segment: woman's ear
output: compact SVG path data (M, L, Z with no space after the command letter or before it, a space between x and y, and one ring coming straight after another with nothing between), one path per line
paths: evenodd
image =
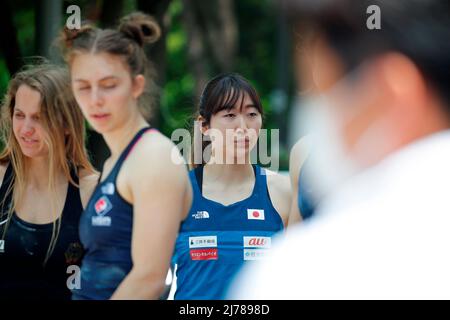
M134 99L136 99L144 92L145 86L146 81L144 76L140 74L139 74L135 77L134 78L132 86L132 95Z
M205 118L203 116L199 115L197 118L197 120L199 123L199 128L202 134L204 135L208 135L209 126L208 125Z

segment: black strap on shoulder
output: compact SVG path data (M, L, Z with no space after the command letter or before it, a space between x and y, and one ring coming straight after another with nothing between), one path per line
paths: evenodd
M6 214L12 201L12 192L11 192L7 195L7 191L13 181L14 177L13 166L10 164L8 164L5 174L3 178L3 181L0 187L0 219L5 214Z
M197 183L199 187L201 194L202 194L203 175L203 173L204 165L201 165L194 169L194 172L196 177Z

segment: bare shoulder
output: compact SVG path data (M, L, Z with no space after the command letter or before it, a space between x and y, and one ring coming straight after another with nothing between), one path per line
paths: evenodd
M130 159L130 167L133 172L144 174L159 175L164 174L168 177L183 173L186 169L186 165L184 160L181 156L179 150L171 140L159 132L151 132L144 135L135 147L133 151L133 155Z
M310 151L311 147L311 141L312 139L310 135L308 135L303 137L292 147L290 155L289 166L289 171L291 179L292 185L295 186L298 182L298 178L301 166L302 166Z
M290 179L287 174L282 174L267 170L267 180L269 193L272 203L277 211L280 215L285 225L287 225L290 210L292 191Z
M188 178L187 167L184 160L175 144L168 138L158 132L151 132L143 136L133 150L132 156L127 159L127 164L125 164L127 172L126 183L128 190L123 196L129 195L130 202L134 202L140 196L148 200L151 197L154 201L156 198L160 202L170 198L169 202L175 206L180 206L184 208L181 212L183 219L191 204L192 194L191 186Z
M268 170L266 170L267 174L267 179L269 188L272 189L276 190L278 192L285 194L290 194L291 192L291 185L289 177L289 175L276 172Z
M92 194L96 186L98 181L99 175L97 172L93 172L83 169L82 168L79 172L79 185L80 195L83 206L84 207L86 206L88 201Z

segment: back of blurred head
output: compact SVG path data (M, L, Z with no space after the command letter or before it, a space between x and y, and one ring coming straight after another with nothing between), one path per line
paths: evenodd
M393 1L371 0L301 0L282 0L281 5L293 24L296 44L295 58L302 91L315 101L305 108L302 122L317 133L316 154L321 155L316 163L327 187L332 187L351 175L376 164L394 152L417 140L450 127L450 3L446 0L397 0ZM379 18L380 29L369 29L368 20ZM375 5L378 12L372 11Z

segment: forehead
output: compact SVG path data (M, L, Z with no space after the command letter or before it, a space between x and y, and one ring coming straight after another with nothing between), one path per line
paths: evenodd
M220 100L222 100L219 107L219 110L228 109L237 109L242 110L248 108L255 107L255 103L250 96L246 91L242 90L239 92L235 93L234 89L233 89Z
M123 77L128 75L129 73L123 60L120 56L114 55L107 53L79 53L74 55L71 65L71 70L72 80L97 81L106 77L114 76L115 77Z
M24 85L20 85L16 93L15 100L15 105L14 107L19 109L22 111L27 112L36 113L40 112L41 98L41 94L37 91L28 86L23 84Z

